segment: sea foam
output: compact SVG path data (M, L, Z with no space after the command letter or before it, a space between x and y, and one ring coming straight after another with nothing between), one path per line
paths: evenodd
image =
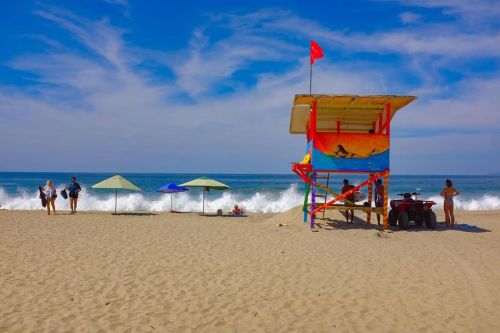
M244 208L245 212L258 213L273 213L282 212L301 204L303 200L303 193L297 189L297 185L292 185L287 189L278 193L256 192L250 195L245 195L235 192L222 192L222 195L209 193L205 195L205 212L214 212L218 210L229 211L236 204ZM121 211L170 211L171 199L169 194L159 194L154 197L149 197L139 193L124 192L118 191L117 209ZM38 197L38 192L21 191L15 196L8 194L0 187L0 202L1 208L13 210L37 210L43 208ZM88 193L87 188L82 188L78 202L78 210L85 211L113 211L115 204L115 194L97 195ZM202 193L178 193L173 195L173 207L175 211L190 212L197 212L202 210ZM65 200L59 195L56 201L56 209L69 210L69 200ZM61 186L57 190L58 194L65 187Z
M261 191L248 194L230 191L210 193L205 195L205 212L214 212L218 210L229 211L236 204L244 208L247 213L276 213L285 211L303 203L303 192L298 189L297 185L292 185L288 188L278 193ZM147 211L158 212L170 210L170 194L162 194L147 196L141 193L118 191L118 211ZM16 195L8 194L4 189L0 188L0 204L2 209L19 210L37 210L42 209L37 192L20 191ZM115 194L109 194L105 195L92 193L83 188L78 203L78 209L82 211L113 211L115 203ZM456 210L493 210L500 209L500 197L493 195L484 195L474 199L467 199L460 196L454 199ZM202 197L200 192L193 193L178 193L173 196L174 210L185 212L198 212L202 210ZM56 209L69 210L69 200L65 200L59 195L56 204ZM442 209L443 205L443 198L439 196L421 197L425 200L431 200L436 202L435 208ZM58 193L64 188L61 184L58 188Z

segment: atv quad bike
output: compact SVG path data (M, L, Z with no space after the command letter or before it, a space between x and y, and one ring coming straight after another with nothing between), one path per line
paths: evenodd
M391 200L390 203L391 209L389 213L389 225L394 226L399 225L399 229L407 229L410 221L414 221L416 226L421 227L425 224L428 229L436 229L437 225L436 215L432 210L432 206L436 204L434 201L428 201L418 200L419 193L414 192L412 193L403 193L397 194L403 197L403 199L397 200ZM414 195L416 199L412 199Z

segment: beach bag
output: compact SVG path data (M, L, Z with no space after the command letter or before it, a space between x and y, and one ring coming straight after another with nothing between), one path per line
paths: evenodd
M47 202L46 200L46 196L44 192L43 193L43 189L40 185L39 188L39 197L41 201L42 206L45 207L46 207Z
M68 198L68 195L65 189L62 189L60 193L63 198L66 199Z
M52 199L56 199L57 198L57 194L55 192L51 197Z

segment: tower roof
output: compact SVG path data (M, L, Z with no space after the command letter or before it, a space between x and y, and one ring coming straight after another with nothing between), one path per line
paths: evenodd
M294 100L291 111L291 116L289 133L294 134L305 134L310 115L310 108L315 99L317 102L317 113L316 132L335 132L337 129L337 121L340 121L341 129L344 132L367 132L372 128L372 124L377 121L380 113L385 117L385 105L391 103L391 121L396 112L416 99L416 96L372 95L363 96L353 95L296 94Z

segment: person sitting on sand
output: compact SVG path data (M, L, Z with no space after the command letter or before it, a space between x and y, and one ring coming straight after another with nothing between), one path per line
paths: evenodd
M55 201L57 197L56 189L51 180L47 180L46 185L44 188L44 192L46 197L46 203L48 214L48 215L52 215L50 213L50 206L52 206L53 212L55 216L56 214L55 205Z
M242 208L239 208L237 204L235 204L233 209L231 213L233 215L239 216L244 214L244 212Z
M350 185L348 180L344 178L343 182L343 186L341 190L342 194L347 192L353 189L355 187L352 185ZM346 210L346 223L353 223L354 215L354 210ZM351 194L345 197L345 198L351 202L351 204L346 203L345 205L348 206L354 204L354 195L352 192ZM349 214L351 217L351 222L349 222Z
M444 201L445 221L445 226L449 228L450 224L453 229L455 225L454 210L454 206L453 197L460 194L458 190L454 188L451 180L447 178L445 182L447 186L441 191L440 195L444 197Z

